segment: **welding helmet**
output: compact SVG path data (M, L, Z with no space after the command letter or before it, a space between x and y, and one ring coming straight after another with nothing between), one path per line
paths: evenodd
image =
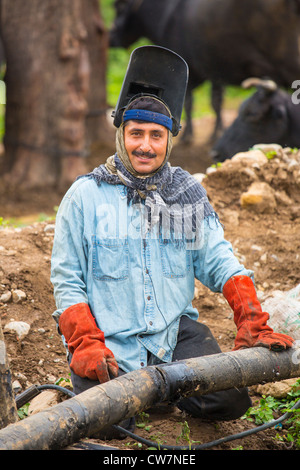
M170 50L159 46L151 46L138 47L134 50L131 55L116 107L112 115L114 126L118 128L124 120L140 120L159 123L167 127L175 137L181 128L180 121L183 108L188 78L188 66L182 57ZM158 113L141 110L126 110L129 103L139 96L153 96L164 104L170 110L170 118Z

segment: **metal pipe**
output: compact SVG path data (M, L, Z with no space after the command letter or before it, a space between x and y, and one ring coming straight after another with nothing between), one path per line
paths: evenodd
M129 373L103 384L99 385L53 407L0 430L0 450L51 450L63 448L83 438L93 435L107 425L115 424L126 418L133 416L157 403L167 400L174 401L180 398L190 396L196 391L205 394L235 387L240 388L262 383L273 382L289 378L295 378L300 376L300 349L294 348L277 353L270 351L265 348L253 348L223 353L148 367Z

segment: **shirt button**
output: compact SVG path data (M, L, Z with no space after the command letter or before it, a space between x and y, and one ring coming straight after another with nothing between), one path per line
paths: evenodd
M152 326L153 324L152 320L151 322L150 320L149 325Z
M147 299L150 300L151 298L151 296L148 296Z
M145 271L147 275L149 272L149 270L147 269Z
M143 367L144 366L144 362L141 362L141 366Z

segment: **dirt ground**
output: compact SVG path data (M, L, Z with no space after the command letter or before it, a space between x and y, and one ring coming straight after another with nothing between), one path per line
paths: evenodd
M61 378L69 378L64 348L58 335L51 314L55 309L51 283L49 279L51 253L53 238L53 219L35 222L39 214L52 215L63 194L53 191L20 193L1 190L0 199L1 217L13 219L27 223L24 227L14 227L2 225L0 232L0 295L20 288L26 295L26 299L19 303L11 301L0 303L0 314L13 380L18 380L24 392L30 385L52 383ZM225 229L225 237L232 242L235 253L245 266L254 270L257 288L262 296L275 289L286 291L300 283L299 257L300 247L300 188L299 163L291 169L281 159L275 158L262 167L255 166L250 168L223 166L213 173L207 175L203 183ZM147 439L159 441L167 445L186 445L187 441L181 438L183 423L187 422L190 430L190 442L203 443L241 432L255 425L242 419L223 423L210 423L195 419L183 414L175 408L160 408L149 412L147 424L151 429L137 428L135 432ZM230 308L221 295L212 293L196 282L194 305L199 309L199 319L210 327L224 352L232 350L235 334L235 329ZM196 142L187 148L179 144L175 146L171 161L173 165L179 165L193 173L204 173L211 163L207 138L212 128L212 118L208 117L196 122ZM246 192L253 180L268 182L277 193L276 205L259 210L243 208L240 202L241 194ZM272 429L211 448L213 449L274 450L286 450L286 446L274 439L277 430ZM5 325L12 320L30 323L30 332L22 339L5 331ZM113 150L106 148L97 150L89 162L91 169L106 159ZM120 441L113 440L107 444L120 449L139 449L137 442L130 438ZM254 390L249 389L254 401L260 398ZM232 119L232 114L227 114L227 120Z

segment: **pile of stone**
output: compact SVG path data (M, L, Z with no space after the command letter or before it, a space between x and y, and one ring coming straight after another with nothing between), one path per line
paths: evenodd
M202 183L205 177L214 178L222 178L226 187L234 187L238 190L242 188L239 198L241 208L245 209L252 210L258 213L271 213L275 211L278 206L290 206L292 211L299 211L299 207L295 207L295 190L299 196L300 184L300 153L299 149L284 148L276 144L258 144L247 152L241 152L221 164L213 166L207 169L206 174L199 174L193 175ZM297 206L300 201L296 201Z

